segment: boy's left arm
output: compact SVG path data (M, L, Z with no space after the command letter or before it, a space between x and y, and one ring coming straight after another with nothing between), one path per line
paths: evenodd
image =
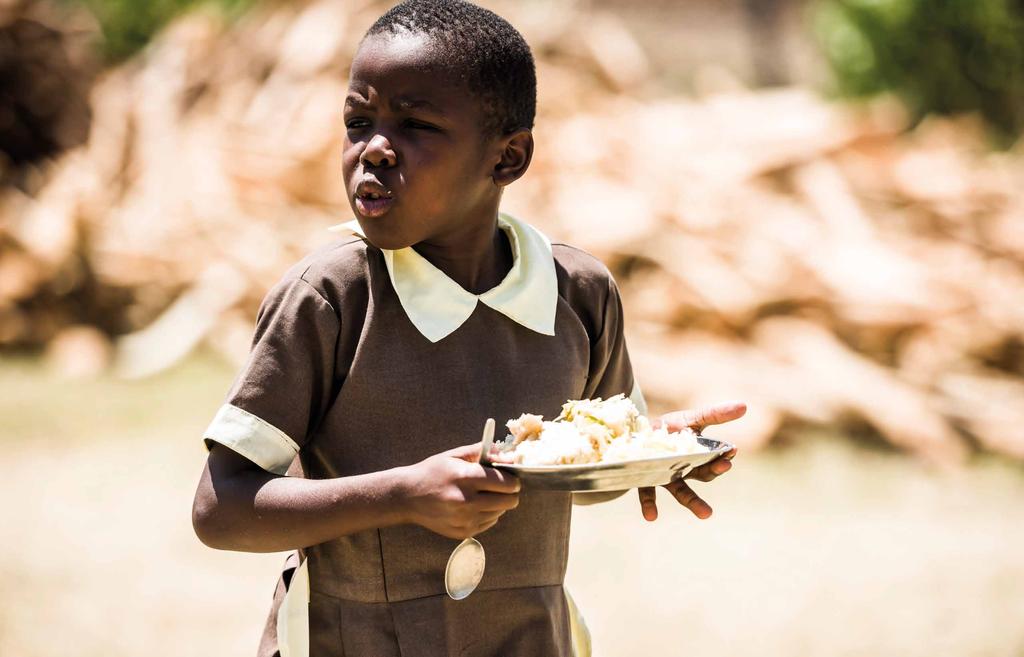
M646 414L646 405L635 378L624 334L624 313L618 286L610 273L605 269L607 289L598 337L591 346L590 371L584 397L589 398L601 397L606 399L616 394L627 394L636 404L641 413ZM690 428L698 431L709 425L725 423L742 417L746 410L745 404L734 402L697 409L672 412L651 421L655 427L665 425L672 431ZM711 516L711 507L693 492L683 479L665 486L679 502L688 508L700 519ZM684 478L702 481L710 481L729 470L736 451L732 451L693 471ZM620 496L626 491L577 493L572 496L574 504L585 505L605 502ZM655 488L640 488L639 493L643 516L650 521L656 520Z
M741 402L730 402L702 408L671 412L651 421L655 428L665 425L670 431L678 431L689 428L698 432L707 426L719 424L738 419L746 413L746 405ZM712 508L685 483L686 478L708 483L731 469L731 461L738 452L735 448L712 461L691 471L682 479L663 486L671 493L679 503L691 510L698 518L705 519L711 516ZM574 505L587 505L607 502L622 496L626 491L576 493L573 497ZM656 505L656 490L653 486L638 489L642 513L648 521L656 520L658 513Z
M680 504L686 507L698 518L705 519L711 516L712 508L692 490L685 480L692 479L708 483L731 469L731 462L738 451L734 448L716 459L691 471L682 479L663 485ZM738 419L746 413L746 405L742 402L729 402L699 409L678 411L668 413L651 423L656 427L664 425L670 431L679 431L689 428L698 432L710 425L721 424ZM638 489L642 512L645 520L652 521L657 520L656 490L653 486Z

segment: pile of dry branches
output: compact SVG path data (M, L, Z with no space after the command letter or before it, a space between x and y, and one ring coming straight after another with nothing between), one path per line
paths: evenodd
M575 21L571 10L520 4L498 8L524 31L537 56L540 89L536 156L527 177L509 189L505 209L601 257L615 271L626 299L631 347L641 383L656 407L742 397L752 406L748 419L716 434L755 447L797 424L863 428L936 462L954 462L976 446L1024 459L1024 153L990 153L972 120L926 122L908 134L899 110L885 104L853 108L826 102L801 89L647 98L654 85L642 50L611 16ZM351 218L340 177L341 109L347 66L360 36L384 6L319 0L256 10L229 27L212 14L195 13L177 22L138 58L104 75L93 90L91 139L50 165L39 193L0 189L0 347L46 346L56 362L70 371L92 371L110 362L125 376L140 376L165 367L205 342L235 359L245 357L256 307L268 286L309 249L334 238L325 227Z

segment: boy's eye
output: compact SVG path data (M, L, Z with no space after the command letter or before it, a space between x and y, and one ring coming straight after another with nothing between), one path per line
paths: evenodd
M424 130L437 130L437 128L430 124L419 121L413 120L409 120L405 122L407 126L413 129Z

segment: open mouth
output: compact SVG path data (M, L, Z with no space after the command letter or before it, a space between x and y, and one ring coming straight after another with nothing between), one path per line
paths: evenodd
M363 181L357 188L355 196L355 203L357 212L366 217L376 217L385 214L394 202L393 194L379 183Z

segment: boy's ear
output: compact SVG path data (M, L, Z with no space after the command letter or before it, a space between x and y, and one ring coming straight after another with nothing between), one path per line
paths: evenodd
M499 162L495 165L492 177L496 185L503 187L513 182L525 174L531 162L534 148L534 142L532 133L529 129L523 128L500 138L503 146Z

